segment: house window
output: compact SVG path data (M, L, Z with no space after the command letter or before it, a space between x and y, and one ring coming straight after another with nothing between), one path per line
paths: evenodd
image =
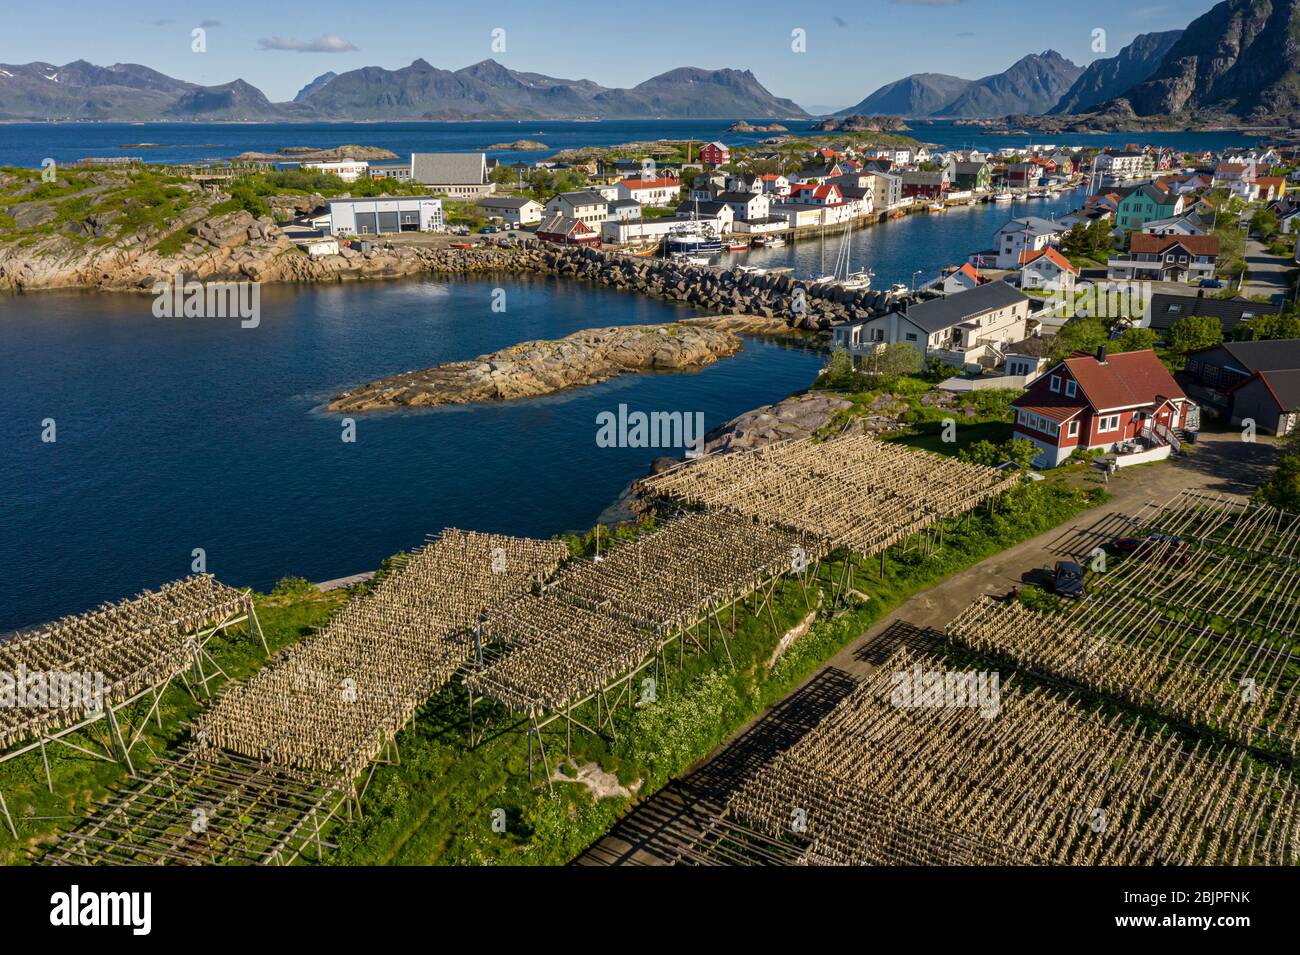
M1077 393L1077 383L1073 380L1068 380L1065 384L1065 395L1068 397L1075 397Z
M1068 436L1072 438L1077 437L1079 433L1079 422L1076 420L1070 422L1068 430Z
M1054 393L1060 393L1061 389L1061 376L1057 375L1051 375L1049 383L1050 390Z
M916 333L906 333L906 340L910 342L915 342L918 340Z
M1098 419L1097 430L1099 434L1118 430L1120 421L1120 415L1111 415L1102 417Z

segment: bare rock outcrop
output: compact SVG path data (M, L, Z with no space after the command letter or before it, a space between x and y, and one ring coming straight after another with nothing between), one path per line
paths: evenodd
M360 412L397 407L425 407L541 396L576 387L594 384L624 373L647 371L678 371L702 368L741 349L741 339L733 333L672 323L663 325L622 326L583 330L557 340L528 341L468 361L454 362L385 378L339 394L329 403L329 411Z

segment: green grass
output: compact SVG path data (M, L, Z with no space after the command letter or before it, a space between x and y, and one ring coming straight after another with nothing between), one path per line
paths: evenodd
M768 670L766 666L779 636L809 612L802 589L792 580L779 585L771 603L775 623L742 611L730 643L733 671L719 643L710 654L685 656L681 673L674 672L655 703L633 710L624 706L616 716L617 742L575 733L574 760L599 764L642 798L686 770L765 708L776 702L838 650L907 597L1011 545L1054 527L1105 498L1100 490L1079 491L1051 478L1015 488L1003 501L946 526L943 548L926 557L919 548L887 554L882 578L879 560L856 562L856 587L868 597L850 610L823 617ZM402 764L378 766L365 796L361 821L335 824L328 837L339 845L325 860L334 864L520 863L555 864L566 862L610 828L634 804L631 798L592 799L579 783L557 783L555 794L528 784L526 742L520 726L506 712L479 701L475 716L481 728L485 715L491 720L486 740L473 750L466 745L467 712L463 692L454 687L433 698L399 737ZM18 844L0 830L0 865L26 862L91 809L91 801L132 783L124 769L54 745L50 751L55 794L47 792L39 752L0 766L0 784L21 828ZM321 595L291 580L257 603L271 651L303 638L344 601L344 593ZM136 752L139 770L147 767L150 752L162 753L185 740L185 724L200 708L183 689L174 686L163 698L161 730L151 725ZM232 679L245 679L265 663L259 646L239 633L212 643L214 656ZM574 555L590 555L595 550L595 532L567 538ZM614 535L625 541L655 526L650 520L617 528ZM494 832L491 820L496 809L505 811L506 832ZM823 565L820 586L826 586L843 564ZM564 745L548 739L553 769ZM610 546L610 528L601 532L601 549Z
M720 644L709 654L685 657L681 676L674 669L670 691L660 688L657 703L633 710L624 706L616 716L617 742L575 733L574 758L577 763L595 762L629 788L639 785L636 796L592 800L584 786L558 781L554 794L527 784L527 743L519 723L498 710L487 739L472 751L465 743L466 710L462 693L451 689L437 696L399 738L403 763L378 767L364 800L362 821L337 827L331 836L340 846L326 861L337 864L563 864L601 836L639 800L687 770L762 711L783 697L831 656L908 597L1005 548L1050 529L1104 500L1103 492L1073 490L1063 480L1050 480L1016 488L989 513L972 514L946 528L943 548L927 557L918 549L887 554L883 579L878 559L855 563L855 586L869 598L851 610L818 619L809 632L792 645L769 672L766 666L779 636L809 612L799 584L784 581L772 597L776 631L767 618L741 613L730 646L733 671ZM552 770L563 753L563 739L548 740ZM493 830L492 819L499 809L508 823L504 834ZM822 566L823 587L843 565ZM487 705L479 702L475 718L482 719ZM577 714L590 724L591 713Z
M56 743L47 746L55 792L48 791L39 750L0 765L0 788L17 823L20 839L16 844L4 823L0 820L0 866L29 862L33 852L52 841L57 832L71 827L91 808L91 802L132 781L123 765L97 760ZM325 622L331 612L345 602L346 593L296 595L290 599L260 597L256 608L271 652L297 641ZM162 729L152 722L131 754L138 773L152 763L151 753L161 754L186 739L184 726L201 708L182 686L175 684L164 694L161 707ZM208 647L214 659L233 680L247 678L266 662L259 642L250 639L245 627L233 628L229 637L215 637ZM69 740L85 747L92 738L77 734ZM138 715L146 714L149 703L140 703L135 708ZM211 684L214 692L224 680Z

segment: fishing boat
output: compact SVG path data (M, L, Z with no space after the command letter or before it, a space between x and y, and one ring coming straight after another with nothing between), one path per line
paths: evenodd
M1033 190L1028 193L1028 198L1049 198L1049 192L1046 190Z
M930 212L941 212L946 210L946 206L943 202L937 201L929 203L928 208Z
M774 248L786 246L786 241L784 237L777 235L770 236L765 239L765 248Z
M675 253L672 257L674 261L681 263L699 266L707 266L711 264L711 260L708 256L686 253Z
M723 251L723 246L721 240L708 234L688 232L680 232L665 236L661 246L662 250L669 255L690 254L716 254Z
M1002 203L1011 202L1014 198L1012 193L1008 190L1004 190L994 194L993 199L994 203Z
M746 242L731 241L726 244L726 248L728 251L735 252L746 251L749 246Z

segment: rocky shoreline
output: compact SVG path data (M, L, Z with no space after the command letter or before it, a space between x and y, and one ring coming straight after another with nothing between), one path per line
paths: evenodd
M786 274L739 272L587 248L559 246L530 239L513 243L480 242L467 249L399 244L391 248L343 249L340 254L314 258L301 253L271 220L240 212L209 219L198 216L178 254L166 255L145 244L122 246L85 246L67 254L42 253L39 246L0 245L0 290L23 291L64 288L146 292L183 274L189 280L315 283L435 274L516 273L551 275L634 292L712 312L782 321L791 328L825 331L837 323L869 317L887 309L886 292L812 285Z
M337 395L328 406L329 411L354 413L405 407L429 407L536 397L598 383L622 374L649 371L681 371L701 369L742 349L741 337L731 332L676 323L586 329L557 340L528 341L473 359L390 376Z

